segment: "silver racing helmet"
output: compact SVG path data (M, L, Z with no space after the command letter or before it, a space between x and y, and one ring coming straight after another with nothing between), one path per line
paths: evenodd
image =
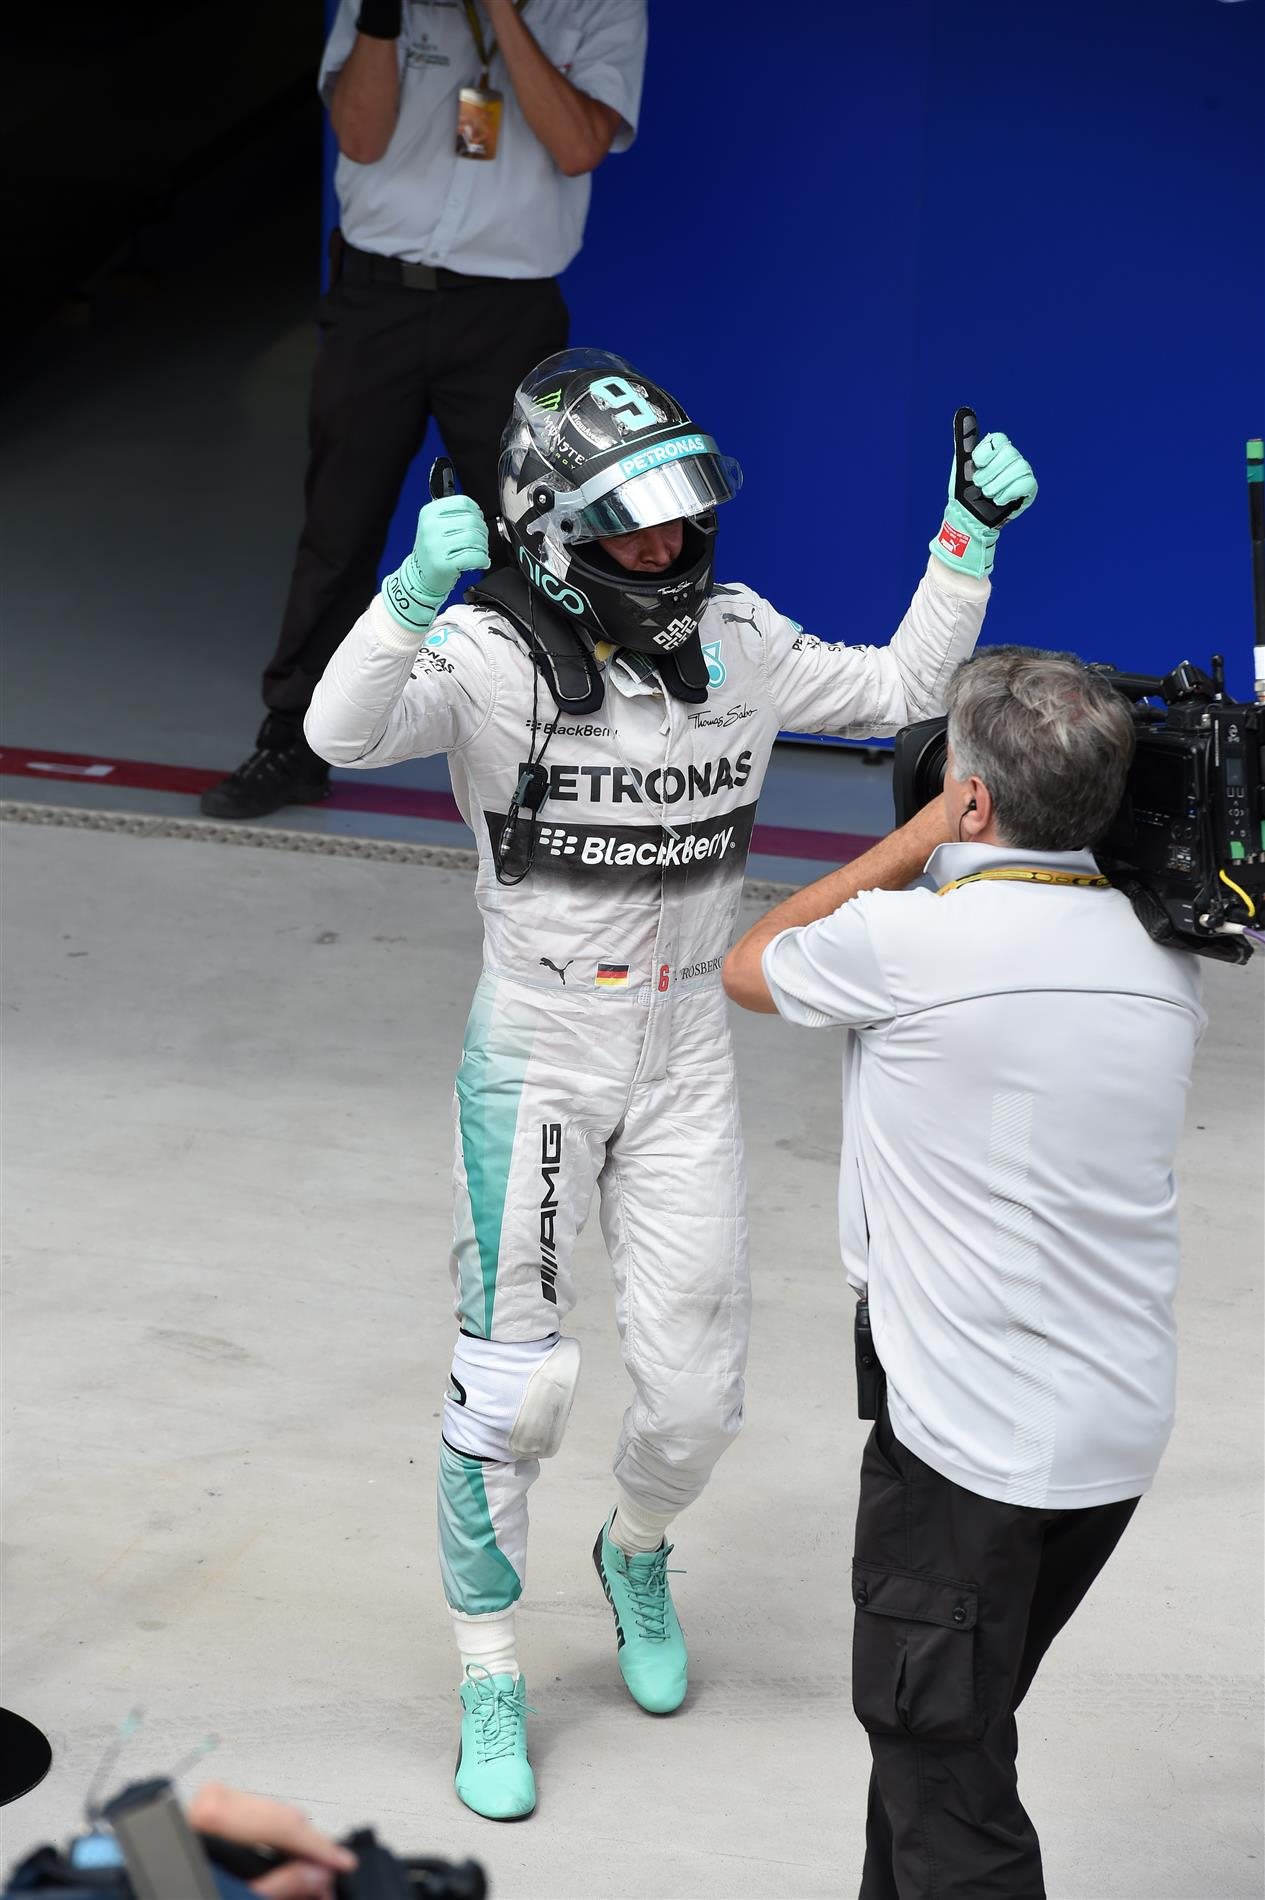
M717 506L739 492L742 468L695 426L677 401L616 354L591 348L575 348L550 356L520 384L501 444L499 474L502 526L515 560L533 590L591 638L652 655L670 654L694 635L712 587ZM681 553L671 567L659 573L626 571L598 541L677 520L685 523Z

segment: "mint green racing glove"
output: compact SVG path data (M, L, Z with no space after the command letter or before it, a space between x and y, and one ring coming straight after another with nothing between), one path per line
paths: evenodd
M975 412L964 407L954 417L954 458L949 481L949 498L942 527L930 544L930 552L951 568L982 578L991 574L997 537L1003 524L1029 507L1037 495L1037 483L1030 465L1003 433L991 432L980 440Z
M490 561L487 524L477 503L467 495L447 494L426 504L420 512L414 548L400 568L383 581L382 596L390 614L403 628L422 637L431 624L439 607L446 601L462 572L487 569Z

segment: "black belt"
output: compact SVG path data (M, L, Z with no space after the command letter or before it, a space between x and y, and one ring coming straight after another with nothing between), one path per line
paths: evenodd
M445 268L410 262L398 258L371 253L353 247L344 240L341 249L340 276L348 282L383 282L415 290L461 289L494 284L503 285L512 280L498 277L468 275Z

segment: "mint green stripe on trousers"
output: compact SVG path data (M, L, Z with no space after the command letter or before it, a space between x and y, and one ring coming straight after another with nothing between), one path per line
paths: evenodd
M525 1577L528 1516L526 1492L539 1471L538 1460L522 1460L512 1464L493 1464L459 1454L441 1442L438 1493L439 1554L444 1595L450 1607L466 1615L486 1615L509 1608L521 1596Z
M469 1331L491 1337L504 1212L520 1106L534 1039L532 1027L500 1007L500 984L485 975L477 989L467 1023L456 1088L460 1156L454 1246L462 1322ZM459 1176L464 1168L464 1198Z

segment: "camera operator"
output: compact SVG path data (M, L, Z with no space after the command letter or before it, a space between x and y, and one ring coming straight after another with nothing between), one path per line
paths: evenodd
M1017 1791L1015 1713L1048 1646L1088 1591L1153 1479L1173 1420L1178 1237L1173 1169L1195 1049L1204 1024L1195 958L1151 942L1124 896L1105 884L1089 848L1114 816L1132 753L1132 721L1118 692L1072 657L1006 647L983 651L957 669L947 692L949 754L942 799L864 857L779 905L730 951L723 978L733 1000L810 1027L845 1026L841 1231L845 1268L858 1295L858 1390L874 1424L863 1454L853 1573L853 1702L873 1753L861 1900L1044 1896L1039 1841Z

